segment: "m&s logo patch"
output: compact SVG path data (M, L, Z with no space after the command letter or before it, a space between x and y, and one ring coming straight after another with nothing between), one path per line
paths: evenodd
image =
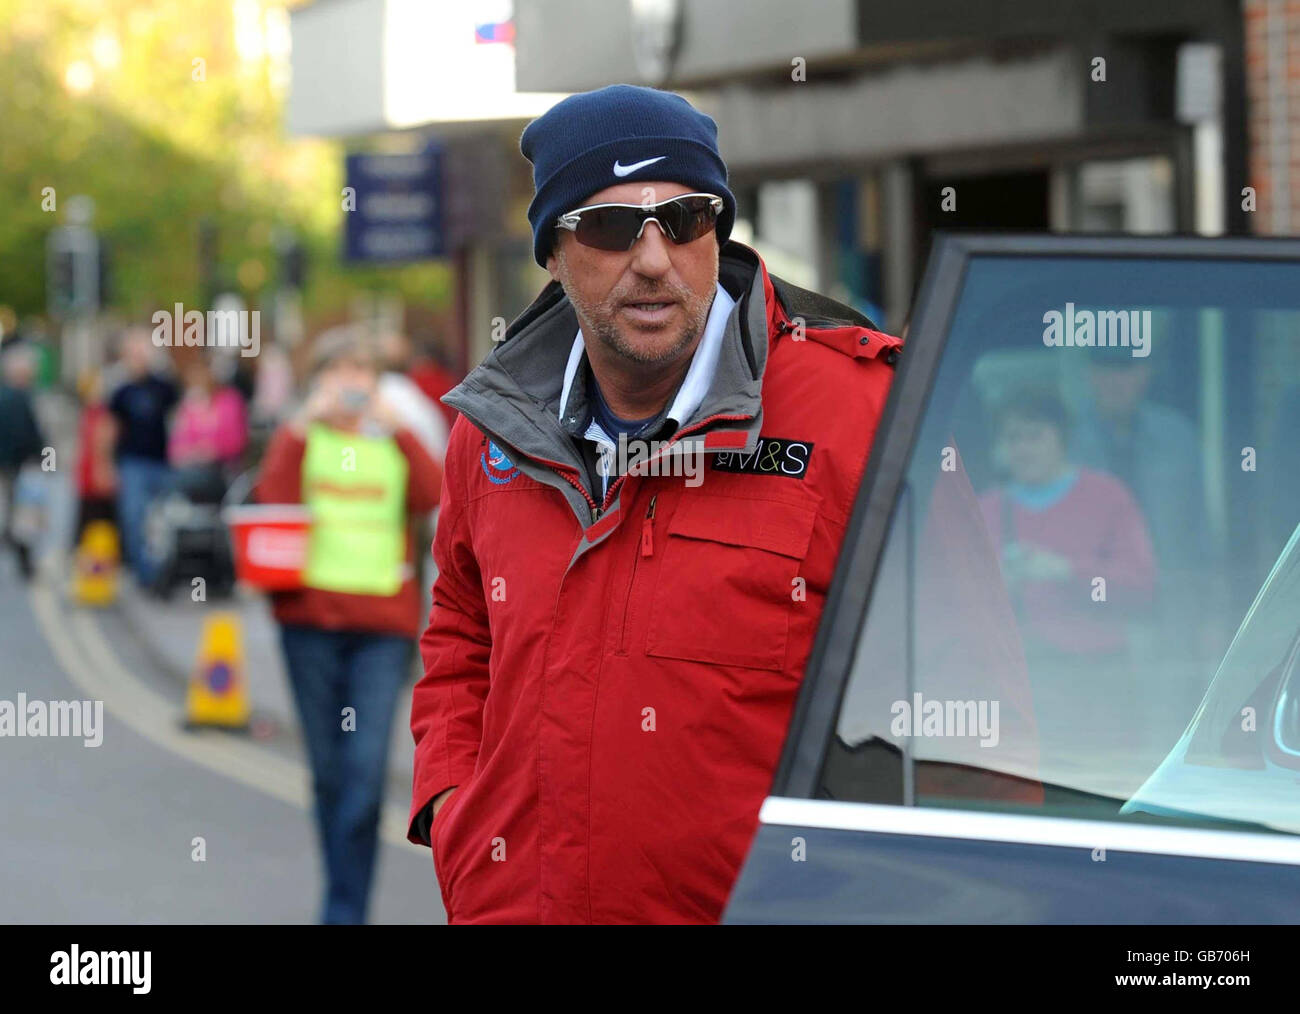
M750 453L735 451L717 453L713 459L714 470L726 472L761 475L779 475L802 480L806 473L814 444L807 441L770 437L760 437L757 447Z

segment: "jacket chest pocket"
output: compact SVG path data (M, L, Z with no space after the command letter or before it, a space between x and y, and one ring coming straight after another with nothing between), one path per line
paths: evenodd
M646 644L646 655L777 671L784 668L792 610L808 605L796 592L800 568L809 546L817 512L813 507L776 501L688 495L681 500L669 524L650 615Z

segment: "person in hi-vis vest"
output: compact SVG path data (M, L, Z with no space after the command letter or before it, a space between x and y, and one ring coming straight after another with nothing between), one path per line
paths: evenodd
M274 434L259 476L256 499L264 503L301 503L311 509L313 519L302 588L273 594L273 607L313 773L317 819L327 879L322 922L363 923L374 866L392 720L402 683L411 675L412 652L419 622L420 599L414 576L412 520L437 506L443 471L376 392L377 363L374 349L361 330L346 325L323 333L313 346L313 376L303 407Z

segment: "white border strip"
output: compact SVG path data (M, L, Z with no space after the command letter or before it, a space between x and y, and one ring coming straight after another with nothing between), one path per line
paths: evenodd
M811 827L874 833L1018 843L1045 846L1136 852L1258 862L1300 865L1300 837L1249 832L1221 831L1089 820L778 797L768 797L762 805L759 818L764 825Z

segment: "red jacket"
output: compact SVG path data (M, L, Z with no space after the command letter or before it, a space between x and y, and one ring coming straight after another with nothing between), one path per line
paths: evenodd
M871 329L853 310L769 277L755 253L733 241L721 251L720 280L738 299L710 393L672 439L703 443L707 468L698 487L677 477L630 475L613 482L603 503L594 503L572 443L556 418L562 374L578 323L554 282L507 332L507 339L446 400L462 412L451 434L434 554L439 568L430 623L421 641L426 674L413 691L412 726L416 747L410 840L422 843L429 802L446 788L459 785L431 823L432 850L450 922L716 922L757 827L758 808L767 794L867 456L889 387L900 341Z
M113 446L116 424L112 415L104 404L96 401L86 405L81 414L78 437L79 453L77 467L77 485L79 496L83 498L111 497L115 493L117 485L115 464L113 458Z

